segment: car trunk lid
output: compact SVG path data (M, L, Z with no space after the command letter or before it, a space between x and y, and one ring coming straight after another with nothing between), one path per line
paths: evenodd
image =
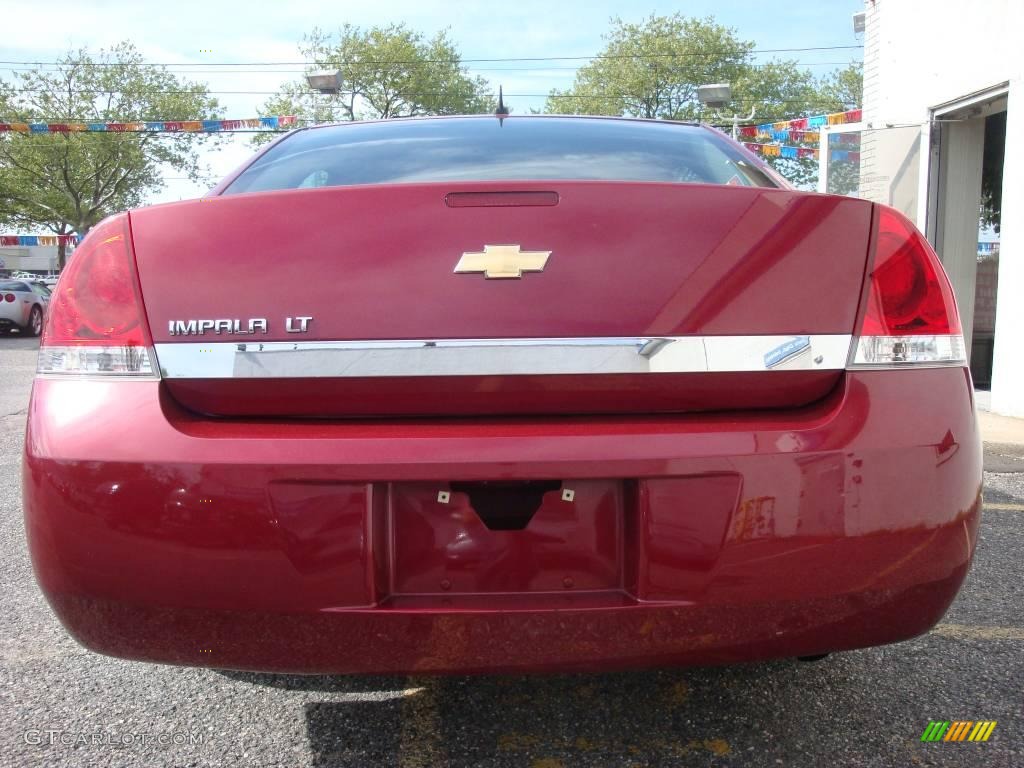
M799 406L825 395L840 377L855 319L869 243L871 207L866 201L783 190L722 186L623 182L473 183L324 188L222 196L134 211L130 218L143 295L167 391L187 407L211 415L344 417L386 415L639 412Z

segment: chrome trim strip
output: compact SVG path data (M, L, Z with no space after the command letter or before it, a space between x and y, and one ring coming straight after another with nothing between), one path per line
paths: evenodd
M161 374L169 379L414 377L445 376L690 373L699 372L753 372L771 370L840 370L846 366L852 337L847 335L620 337L466 339L381 341L225 342L156 343L155 348Z

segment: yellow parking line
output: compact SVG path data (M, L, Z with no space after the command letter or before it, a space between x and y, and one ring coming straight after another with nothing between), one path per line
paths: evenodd
M991 503L985 503L982 510L1013 511L1024 512L1024 504L1013 504Z
M409 693L402 701L401 710L401 723L398 750L398 764L400 768L432 768L447 764L447 755L442 742L441 729L441 721L437 697L439 683L437 677L408 677Z
M977 626L957 624L949 624L943 623L935 626L932 633L945 637L956 639L1005 640L1024 641L1024 628L1014 627L1003 627Z

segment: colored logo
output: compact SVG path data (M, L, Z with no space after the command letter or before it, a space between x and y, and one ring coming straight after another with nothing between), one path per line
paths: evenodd
M998 721L930 721L920 739L924 742L949 741L972 741L979 742L988 740Z
M791 358L801 352L810 347L810 338L807 336L797 336L787 341L764 355L764 361L765 367L769 369Z

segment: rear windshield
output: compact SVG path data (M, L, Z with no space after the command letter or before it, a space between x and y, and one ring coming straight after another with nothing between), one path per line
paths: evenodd
M9 281L0 281L0 291L28 291L29 289L26 283Z
M223 194L289 189L366 184L517 180L608 180L777 186L761 170L748 162L736 146L712 130L694 126L646 121L567 118L481 118L409 120L357 123L298 131L268 150L230 184Z

